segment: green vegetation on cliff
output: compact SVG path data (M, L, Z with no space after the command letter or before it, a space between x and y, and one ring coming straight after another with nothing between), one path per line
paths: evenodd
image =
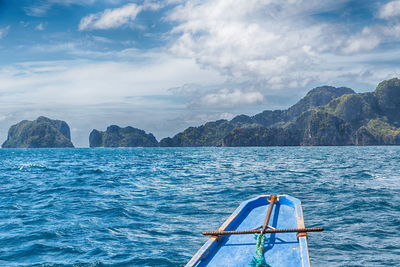
M187 129L183 132L176 135L172 138L165 138L160 141L160 146L165 147L171 147L190 146L194 147L201 146L218 146L222 145L222 140L228 133L234 129L236 124L225 120L220 120L213 122L209 122L199 127L191 127Z
M359 128L360 132L356 133L358 138L361 134L361 133L365 135L369 135L370 141L369 143L366 141L357 140L358 145L368 144L381 145L393 145L400 144L400 128L397 128L387 122L387 117L382 117L384 118L374 119L371 120L365 125Z
M379 84L374 92L358 94L351 89L344 87L338 88L327 86L314 88L303 98L287 110L264 111L253 116L240 115L230 121L224 120L210 122L198 127L191 127L171 138L162 139L159 146L242 146L305 145L385 145L400 144L400 80L395 78Z
M237 116L230 121L225 120L221 120L213 122L209 122L199 127L191 127L171 138L165 138L160 141L160 146L218 146L230 144L229 138L224 141L224 138L239 129L240 134L235 141L242 145L263 145L275 143L272 141L263 142L259 141L262 136L270 136L274 131L266 131L258 134L257 138L251 138L251 140L245 140L246 136L246 129L251 129L248 134L258 131L263 131L261 127L275 127L284 125L288 123L299 116L304 112L313 108L322 106L327 104L334 99L345 94L351 94L355 91L344 87L338 88L327 86L319 87L312 90L303 98L297 103L287 110L279 110L271 111L267 110L253 116L241 115ZM282 142L277 140L276 145L280 144L295 145L293 140Z
M4 148L54 148L73 147L70 138L70 128L66 122L58 120L54 120L44 117L40 117L33 121L29 121L25 120L12 126L9 130L7 139L2 146Z
M319 87L315 88L308 92L306 96L287 110L287 114L288 120L292 120L299 116L304 112L317 107L323 106L331 102L332 100L342 96L345 97L350 94L356 94L352 89L344 87L337 88L329 86Z
M296 145L400 145L400 97L400 80L396 78L380 83L374 92L360 94L348 92L331 100L327 104L311 108L297 117L285 124L281 124L271 125L274 127L283 128L288 140L297 140ZM244 135L243 130L235 129L224 138L223 144L226 146L259 145L263 145L269 142L262 140L251 143L243 139L255 140L253 136L265 132L261 127L257 130L248 131L248 136ZM301 100L288 111L303 101ZM269 135L264 138L273 139ZM241 136L241 138L235 138L235 135Z
M396 78L381 82L373 93L377 101L380 111L382 115L387 117L388 121L396 126L400 127L400 80Z
M155 147L159 145L155 137L150 133L148 134L144 131L136 128L130 127L121 128L121 127L114 125L110 125L105 132L94 130L90 133L89 139L89 143L90 147Z
M89 139L90 147L153 147L158 146L167 147L198 146L290 146L307 145L311 146L326 145L400 145L400 79L395 78L381 82L373 92L357 94L351 89L344 87L337 88L328 86L314 88L295 104L286 110L266 110L253 116L241 115L235 117L231 120L220 120L206 123L198 127L190 127L172 137L164 138L158 143L156 139L152 134L136 128L130 127L122 128L115 125L109 126L105 132L94 130L90 133ZM23 121L10 128L7 141L2 146L6 148L17 147L73 147L70 138L70 131L68 126L65 122L52 120L40 116L36 121Z
M370 120L366 126L367 131L368 130L375 136L395 137L396 136L400 133L400 129L393 126L388 123L387 122L386 118L384 118L380 119Z

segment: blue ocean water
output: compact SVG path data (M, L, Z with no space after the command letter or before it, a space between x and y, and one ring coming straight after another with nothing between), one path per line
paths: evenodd
M95 266L113 265L118 266L183 266L208 238L201 236L202 231L217 229L241 202L260 194L271 193L286 193L298 198L302 201L306 227L326 227L323 233L310 233L308 241L312 266L400 266L400 147L262 147L256 148L144 148L122 149L0 149L0 266L60 265Z

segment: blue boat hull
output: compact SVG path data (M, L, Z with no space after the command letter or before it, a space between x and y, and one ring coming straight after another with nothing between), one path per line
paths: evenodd
M251 233L250 235L239 235L221 236L219 239L215 237L211 237L200 249L187 264L186 266L249 266L256 250L256 241ZM306 267L310 266L306 236L297 237L297 233L284 233L266 234L267 239L264 248L264 256L268 265L273 267L278 266L287 266L294 267L299 266ZM263 224L266 216L269 205L269 195L263 195L253 199L243 202L226 221L219 229L221 231L248 230L256 228ZM273 208L269 225L277 229L282 229L305 228L304 224L301 203L298 199L285 195L278 195L278 199Z

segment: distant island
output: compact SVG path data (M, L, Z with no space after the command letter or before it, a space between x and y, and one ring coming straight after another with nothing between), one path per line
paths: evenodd
M191 127L171 138L165 138L160 141L160 146L165 147L208 146L303 146L364 145L400 145L400 80L395 78L380 83L374 92L357 94L351 89L343 87L339 88L328 86L318 87L312 90L303 98L287 110L277 110L273 111L267 110L253 116L240 115L230 120L221 120L210 122L198 127Z
M167 137L158 142L153 134L130 126L124 128L114 125L109 126L104 132L95 129L90 133L89 140L90 147L163 147L240 146L331 146L354 145L400 145L400 79L394 78L380 83L373 92L361 93L355 93L352 89L344 87L337 88L330 86L317 87L308 92L301 100L286 110L266 110L253 116L241 115L235 117L231 120L219 120L206 123L198 127L190 127L172 137ZM32 121L23 120L9 129L7 140L3 143L2 148L52 148L73 147L70 136L70 128L66 122L42 117Z
M66 122L58 120L52 120L42 116L33 121L24 120L12 126L9 130L7 140L2 145L3 148L63 148L74 147L71 141L70 132L70 128Z
M105 132L99 131L95 129L90 133L89 140L89 146L92 147L158 147L158 142L154 136L150 133L148 134L144 131L136 128L130 127L121 128L121 127L114 125L109 126Z

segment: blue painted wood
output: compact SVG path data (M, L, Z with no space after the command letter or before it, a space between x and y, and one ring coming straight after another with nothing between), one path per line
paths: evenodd
M252 259L255 254L256 246L256 241L253 235L233 235L229 236L222 236L218 241L215 237L211 237L200 249L187 264L186 266L249 266ZM266 234L267 239L265 243L264 254L267 264L273 267L283 266L294 267L299 266L306 267L310 266L307 243L306 237L297 238L297 233L278 233L274 234ZM263 195L244 202L240 205L218 230L250 230L262 225L265 219L269 205L268 199L270 195ZM274 206L270 220L269 225L278 229L291 228L305 228L304 224L301 203L298 199L285 195L278 195L278 200Z

